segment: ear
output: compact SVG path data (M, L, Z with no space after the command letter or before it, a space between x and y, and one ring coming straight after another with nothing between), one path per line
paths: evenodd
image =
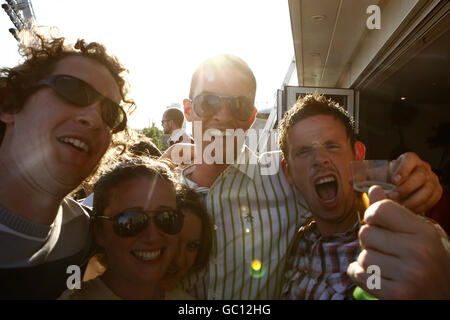
M356 160L364 160L365 156L366 149L365 145L361 142L360 141L356 141L355 146L355 152Z
M256 117L257 111L257 110L255 107L254 109L250 119L250 126L252 125Z
M191 110L192 104L190 100L188 99L184 99L183 102L185 118L186 118L186 121L191 122L192 122L191 114Z
M291 175L290 176L288 161L287 163L286 159L282 159L281 162L283 172L289 184L293 185L294 183L294 181Z

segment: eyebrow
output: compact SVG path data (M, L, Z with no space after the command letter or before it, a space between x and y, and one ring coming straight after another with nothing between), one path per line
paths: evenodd
M309 144L294 145L292 148L293 152L294 151L302 149L306 149L311 148L315 145L314 144L308 143ZM336 144L343 144L337 139L329 139L322 143L323 145Z

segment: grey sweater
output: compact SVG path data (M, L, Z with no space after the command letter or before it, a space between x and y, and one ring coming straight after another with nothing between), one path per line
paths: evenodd
M90 251L93 247L89 224L89 215L78 203L66 197L62 202L54 222L51 226L41 225L22 218L0 206L0 299L56 299L67 288L66 283L68 277L67 268L71 265L77 265L84 270Z

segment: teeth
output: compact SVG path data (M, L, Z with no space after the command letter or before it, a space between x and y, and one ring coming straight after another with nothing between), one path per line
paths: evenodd
M316 182L316 185L325 183L330 182L336 181L334 180L336 179L332 176L326 176L328 177L324 177L320 179Z
M84 152L88 152L89 150L89 148L87 144L80 140L75 138L60 138L62 139L58 139L62 142L71 144L76 147L83 150Z
M153 260L160 256L161 252L161 249L154 251L132 251L133 254L138 258L142 260L147 261Z

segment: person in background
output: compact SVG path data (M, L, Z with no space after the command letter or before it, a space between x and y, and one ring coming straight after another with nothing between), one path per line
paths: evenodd
M74 44L68 43L65 38L48 37L43 28L21 32L20 51L24 61L15 67L0 69L0 199L0 299L56 299L66 288L68 265L79 266L83 271L91 246L89 231L89 217L86 211L68 195L99 168L103 157L112 142L127 126L126 110L130 111L135 105L127 96L128 86L123 74L126 70L116 57L106 53L106 48L98 43L79 40Z
M183 113L180 109L176 108L169 108L164 112L162 121L161 122L163 129L164 134L170 135L168 142L169 146L179 143L194 143L192 137L183 129L184 117Z
M303 194L313 217L298 233L288 260L282 297L286 299L350 299L357 284L376 297L386 299L450 299L450 245L444 230L419 215L425 211L424 199L440 197L439 189L430 194L425 183L408 196L396 198L397 202L387 199L380 187L369 190L370 206L366 212L361 199L361 193L354 191L351 183L350 160L364 160L365 147L356 137L353 121L342 107L320 95L305 95L285 114L280 126L280 143L283 154L282 167L287 179ZM377 265L381 272L380 288L368 290L366 280L371 274L366 271L370 265ZM407 189L411 186L402 170L392 172L393 177L399 176L398 188ZM365 224L359 227L358 212L365 213ZM418 167L416 174L429 174L425 169Z
M100 276L83 283L81 289L67 290L59 299L90 300L145 299L191 299L191 297L181 290L177 289L166 291L161 282L169 264L174 258L177 251L179 234L183 226L185 216L177 208L176 195L178 184L175 176L171 169L164 161L140 158L120 164L110 172L102 176L95 186L94 191L93 227L95 240L98 246L97 254L101 255L106 271Z
M120 143L110 148L108 156L108 162L103 164L102 170L98 170L95 176L93 176L88 180L84 181L74 195L74 199L82 203L82 205L92 209L93 205L93 186L103 173L109 170L119 163L130 159L137 156L152 157L156 158L161 156L161 152L152 141L151 139L141 134L130 134L129 141L126 143Z

